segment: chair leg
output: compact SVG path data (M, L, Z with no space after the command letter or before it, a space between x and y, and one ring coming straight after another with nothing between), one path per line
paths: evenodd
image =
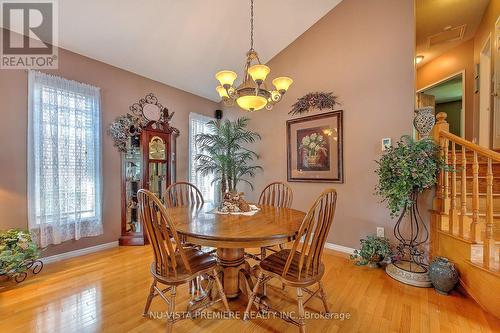
M305 314L303 300L303 293L302 288L298 287L297 290L298 309L298 313L299 317L298 318L299 328L299 332L301 333L305 333Z
M172 286L171 289L170 293L171 293L170 299L170 303L168 306L168 312L169 314L167 320L167 326L166 331L167 333L171 333L172 332L172 328L175 316L175 304L176 290L176 286Z
M261 247L261 255L260 253L261 260L264 260L266 256L266 249L265 247Z
M198 298L200 295L200 277L198 276L191 280L190 280L189 284L191 296L193 300Z
M327 299L326 294L324 290L323 284L320 280L319 284L320 292L320 296L322 300L325 310L326 313L330 313L329 307L327 303Z
M216 269L214 269L213 272L215 280L217 284L219 290L219 294L225 307L227 312L231 312L230 311L227 299L224 292L222 284L218 276L218 273Z
M148 296L143 314L144 317L146 317L150 307L152 300L154 296L154 291L155 293L154 287L155 287L157 283L154 279L150 287L150 291Z
M258 289L264 278L264 275L262 271L261 271L258 276L258 278L256 283L250 296L249 295L249 300L245 311L243 319L246 320L249 318L249 313L251 309L251 307L255 299Z

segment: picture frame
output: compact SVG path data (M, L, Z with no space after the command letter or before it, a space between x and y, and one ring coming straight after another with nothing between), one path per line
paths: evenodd
M287 180L290 182L321 182L344 183L343 160L343 109L289 120L286 122L287 128Z

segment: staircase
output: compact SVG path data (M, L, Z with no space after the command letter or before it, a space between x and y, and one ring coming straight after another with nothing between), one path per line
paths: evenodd
M443 158L453 171L442 171L438 179L438 183L431 213L431 235L430 252L431 256L444 256L454 262L460 274L460 284L483 308L500 318L500 154L470 142L450 133L445 113L440 113L436 116L437 122L433 130L433 137L440 146Z

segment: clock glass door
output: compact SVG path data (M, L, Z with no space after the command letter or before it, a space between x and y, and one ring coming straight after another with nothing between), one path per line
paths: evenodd
M169 184L168 179L169 179L168 170L168 142L164 136L151 134L153 135L148 136L148 153L147 155L148 159L147 163L148 181L148 189L152 192L164 203L164 195Z

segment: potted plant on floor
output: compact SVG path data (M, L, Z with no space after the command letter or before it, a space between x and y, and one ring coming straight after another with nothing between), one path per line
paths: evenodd
M253 165L253 162L259 158L258 154L248 148L249 144L261 139L258 133L248 130L247 127L249 120L248 118L239 118L234 121L226 120L222 121L218 120L211 120L207 124L211 132L196 135L196 143L202 152L195 157L197 162L196 171L205 176L210 174L214 177L212 183L217 183L220 187L222 196L228 192L236 193L238 184L241 182L247 183L253 190L253 186L249 179L254 177L257 170L262 170L262 166Z
M0 232L0 281L12 278L17 282L23 282L27 275L28 270L32 269L34 274L38 274L41 270L44 264L39 260L40 252L37 246L32 240L30 233L27 230L11 229L10 230Z
M394 227L394 236L399 242L396 248L396 258L401 258L386 267L386 272L392 277L404 283L422 287L430 287L431 283L428 274L428 266L424 246L428 239L429 233L426 225L423 221L419 211L418 202L419 195L436 184L438 175L442 169L449 169L442 160L440 147L431 138L427 138L417 141L413 140L410 136L403 136L399 142L384 153L378 162L378 168L376 172L379 177L379 183L376 188L376 193L383 198L389 208L391 217L398 217Z
M356 265L367 265L372 268L380 267L378 266L382 261L390 256L392 252L391 250L391 246L387 238L370 235L365 239L360 239L361 246L361 250L354 250L354 254L350 255L351 259L356 260Z

